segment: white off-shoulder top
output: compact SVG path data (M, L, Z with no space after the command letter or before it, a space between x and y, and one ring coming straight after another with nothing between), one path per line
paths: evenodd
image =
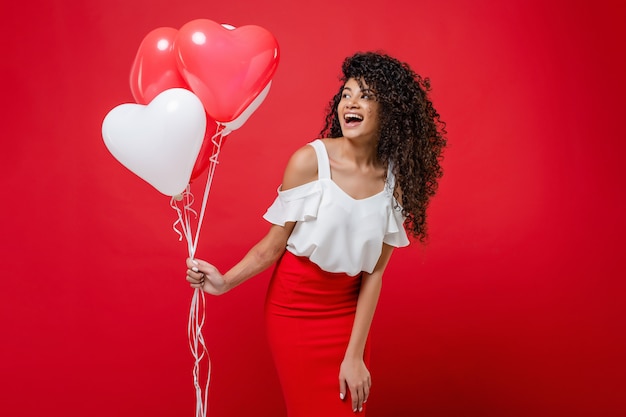
M395 180L390 165L384 189L377 194L363 199L354 199L339 187L331 178L330 164L326 148L323 142L318 139L308 144L314 147L318 163L318 180L284 191L279 188L277 197L263 217L272 224L283 225L287 222L297 222L287 242L287 250L298 256L305 256L325 271L345 273L353 276L363 271L372 273L381 254L383 242L395 247L407 246L409 242L403 224L404 218L399 205L393 195Z

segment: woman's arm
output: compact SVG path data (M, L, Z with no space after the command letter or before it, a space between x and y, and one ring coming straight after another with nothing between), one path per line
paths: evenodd
M350 391L353 411L362 411L362 405L368 398L371 385L371 376L363 360L365 346L381 290L383 274L393 251L393 247L383 243L383 249L374 271L370 274L364 272L361 285L352 332L340 370L339 378L340 386L340 398L345 399L347 388Z
M195 288L200 288L211 295L221 295L254 276L265 270L280 258L285 250L287 240L296 223L290 222L284 226L272 225L268 233L231 269L222 275L216 267L205 261L198 259L187 259L187 281Z
M287 241L295 225L295 222L288 222L283 225L272 225L268 233L233 267L226 274L221 274L217 268L208 262L198 259L187 259L187 280L193 288L200 288L213 295L221 295L263 271L276 262L285 251ZM282 190L287 190L315 180L317 176L317 160L314 149L307 145L296 151L289 160L283 177Z

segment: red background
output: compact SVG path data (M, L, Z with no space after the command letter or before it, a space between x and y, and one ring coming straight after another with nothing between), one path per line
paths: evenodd
M327 101L335 91L341 60L356 50L383 49L432 79L434 102L448 125L449 139L444 177L430 210L431 244L395 251L373 328L373 389L368 416L494 416L626 416L624 209L624 180L625 10L622 2L489 0L312 2L112 0L62 2L36 1L2 3L2 140L0 185L3 192L2 225L0 412L3 416L192 416L195 404L186 331L187 311L192 293L184 280L186 248L170 228L175 218L166 198L120 165L106 150L99 132L103 118L115 105L132 101L127 77L139 43L150 30L161 26L179 27L192 19L205 18L238 26L255 23L271 31L280 42L282 58L268 98L241 129L232 134L223 151L210 197L198 255L226 269L268 229L261 216L274 197L288 154L317 135ZM205 334L214 365L209 416L282 416L284 408L262 330L262 306L268 271L227 296L208 300Z

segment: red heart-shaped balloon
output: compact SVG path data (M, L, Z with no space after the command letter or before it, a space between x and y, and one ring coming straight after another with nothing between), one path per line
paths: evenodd
M174 45L179 70L189 87L202 102L207 113L216 121L226 123L236 119L254 100L264 89L275 73L279 59L279 48L276 40L270 32L260 26L249 25L231 29L207 19L198 19L187 23L179 30Z
M175 28L162 27L153 30L145 37L139 47L131 69L130 78L130 88L136 102L140 104L148 104L159 94L171 88L184 88L189 89L186 82L179 71L173 45L178 32Z

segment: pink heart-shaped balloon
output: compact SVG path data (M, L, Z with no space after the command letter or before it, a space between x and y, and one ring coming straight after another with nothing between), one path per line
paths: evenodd
M140 104L146 104L150 102L160 93L170 88L189 88L179 71L174 49L174 42L179 30L168 27L162 27L153 30L146 35L139 47L131 69L130 78L130 88L136 102Z
M270 32L260 26L250 25L231 29L207 19L199 19L186 23L179 31L174 44L179 70L189 87L202 102L207 113L216 121L226 123L234 120L243 113L246 109L264 89L275 73L279 59L279 48L276 40Z
M130 103L117 106L106 115L102 125L102 134L106 147L120 163L165 195L173 196L181 193L185 190L204 139L206 128L206 117L202 103L190 90L176 88L164 91L147 105Z

